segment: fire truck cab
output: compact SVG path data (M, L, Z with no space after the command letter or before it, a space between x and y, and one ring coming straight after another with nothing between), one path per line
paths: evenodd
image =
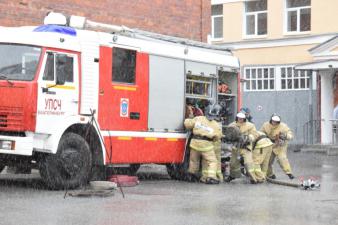
M186 103L191 102L197 108L203 109L209 100L220 102L224 108L223 121L231 121L239 105L239 61L229 50L203 43L148 32L92 22L81 17L73 17L68 21L59 14L51 13L45 20L45 24L41 26L13 27L1 27L0 46L0 172L6 166L32 166L39 169L42 179L50 189L75 188L85 184L91 179L102 179L102 173L108 168L123 167L130 172L136 172L140 164L155 163L167 165L169 175L178 179L187 168L187 134L183 126L186 110ZM219 85L227 85L227 91L219 91Z

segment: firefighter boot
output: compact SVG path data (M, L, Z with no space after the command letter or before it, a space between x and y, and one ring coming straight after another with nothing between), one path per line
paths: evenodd
M291 174L287 174L287 176L290 178L288 179L293 179L296 178L292 175L294 174L289 173Z
M188 173L187 177L187 181L190 182L199 182L200 178L200 176L198 174Z
M230 182L235 179L237 179L231 176L229 176L223 181L228 182Z
M276 179L276 175L274 174L272 174L272 175L267 178L273 179Z
M207 177L205 181L205 184L218 184L221 182L219 180L209 177Z

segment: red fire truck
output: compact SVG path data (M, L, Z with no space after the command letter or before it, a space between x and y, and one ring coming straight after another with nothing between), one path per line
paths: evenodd
M28 166L39 169L43 181L52 189L74 188L84 184L99 175L107 168L123 168L130 172L136 172L140 164L154 163L166 165L171 176L179 179L185 171L188 151L186 144L187 134L183 126L185 115L186 101L189 99L202 108L206 100L218 101L223 104L225 111L224 118L230 121L239 105L239 60L227 49L194 41L111 25L96 23L81 17L73 16L67 18L59 13L51 13L45 18L44 25L35 27L1 27L0 44L0 173L5 166L16 167ZM217 89L219 82L226 83L230 90L225 93L218 93Z

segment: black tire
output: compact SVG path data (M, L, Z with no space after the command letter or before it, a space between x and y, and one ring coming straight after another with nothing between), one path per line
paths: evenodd
M178 164L166 164L167 171L169 176L173 179L186 181L190 181L194 178L188 172L189 167L190 155L190 148L189 148L192 137L192 133L188 131L188 135L187 140L185 145L186 151L185 149L184 159L182 163Z
M186 181L190 180L191 177L189 173L188 172L189 166L190 152L189 148L187 148L185 154L183 163L179 164L166 164L167 171L169 176L173 179L178 180L182 180Z
M44 157L40 163L40 174L44 182L49 188L54 190L63 189L73 189L87 184L89 178L91 167L91 154L89 146L85 140L79 135L74 133L67 133L63 135L58 146L57 154L51 154Z

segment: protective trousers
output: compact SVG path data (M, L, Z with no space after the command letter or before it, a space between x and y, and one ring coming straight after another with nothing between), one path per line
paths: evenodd
M250 150L246 149L241 149L233 148L232 151L232 155L230 161L230 176L234 178L238 178L241 177L241 167L240 160L238 156L238 153L244 160L244 165L247 172L247 175L250 177L251 181L257 182L257 180L254 173L254 165L252 157L252 153Z
M268 177L274 175L273 169L272 167L275 159L277 156L277 160L279 164L282 169L286 174L290 174L292 173L290 164L287 157L287 145L283 145L285 146L273 146L272 152L269 163L267 174Z
M257 182L262 182L266 180L267 170L268 172L269 163L272 151L272 146L267 146L269 147L259 148L255 148L253 152L254 171Z
M213 142L214 146L215 155L217 160L217 168L216 175L219 181L222 182L224 179L222 171L221 158L221 141L219 140ZM206 160L202 159L202 176L206 172L207 164Z
M216 172L217 170L217 161L214 150L206 151L198 151L191 148L190 151L190 156L189 167L188 172L194 174L198 174L200 170L200 166L201 158L205 161L205 168L202 168L202 174L201 181L204 182L206 181L206 178L212 178L217 180Z

